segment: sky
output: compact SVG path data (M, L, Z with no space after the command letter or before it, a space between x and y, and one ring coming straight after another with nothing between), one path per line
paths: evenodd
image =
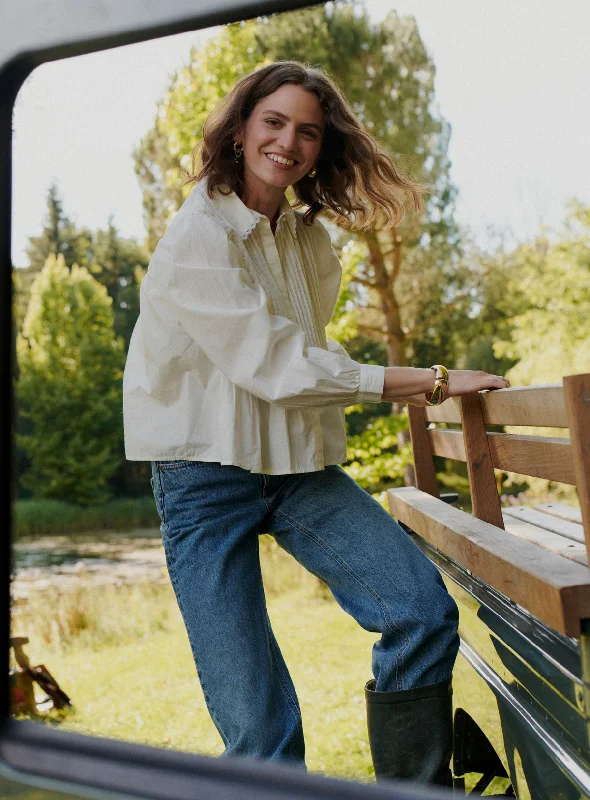
M537 234L543 224L557 229L565 215L565 202L570 196L590 205L590 105L587 88L590 71L590 2L580 0L366 0L367 9L376 22L392 9L415 16L423 41L436 66L435 92L438 110L452 126L449 150L452 180L459 190L455 218L472 231L479 246L491 250L500 234L512 245ZM78 224L95 229L106 226L110 213L123 236L145 237L140 186L132 165L132 150L153 124L157 106L175 70L187 63L190 46L200 44L217 29L187 33L42 65L26 79L14 107L12 259L15 266L27 266L25 250L29 236L41 233L49 184L56 180L66 214Z

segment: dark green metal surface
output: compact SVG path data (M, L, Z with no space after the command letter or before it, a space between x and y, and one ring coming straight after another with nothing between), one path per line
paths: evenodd
M517 797L523 800L579 800L590 796L590 755L588 716L590 645L587 633L576 639L563 636L547 626L412 533L414 540L441 570L447 587L459 606L461 647L454 674L454 707L463 709L481 729L499 757L512 782Z

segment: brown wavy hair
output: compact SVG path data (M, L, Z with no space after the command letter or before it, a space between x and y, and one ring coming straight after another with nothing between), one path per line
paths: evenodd
M233 192L243 197L243 158L236 165L233 147L234 136L249 116L258 102L273 93L284 84L295 84L317 95L324 113L324 135L314 177L304 176L292 186L297 200L294 207L309 206L302 219L307 224L312 224L316 216L324 211L338 224L348 229L367 230L374 227L389 228L399 225L406 213L406 202L410 201L416 213L423 209L422 195L430 191L402 172L375 138L364 129L341 90L322 69L294 61L278 61L259 68L239 79L233 88L209 114L203 126L202 139L192 151L192 171L181 185L206 179L209 197L217 187L224 195Z

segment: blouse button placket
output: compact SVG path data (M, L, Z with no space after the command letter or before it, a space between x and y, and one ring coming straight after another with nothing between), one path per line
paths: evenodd
M275 279L289 317L293 321L297 322L290 300L275 238L272 232L269 219L265 216L260 223L262 227L262 242L267 263L274 279ZM279 223L283 220L281 216ZM277 235L278 233L278 224L277 226Z

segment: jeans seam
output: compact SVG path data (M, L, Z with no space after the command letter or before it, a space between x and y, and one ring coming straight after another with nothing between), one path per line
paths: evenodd
M210 714L219 732L225 746L227 746L227 741L225 736L222 731L219 721L210 701L207 686L201 675L195 655L197 649L194 645L187 625L185 625L187 636L190 644L197 673ZM175 570L176 568L176 560L171 551L169 545L165 548L169 561L168 570L182 616L184 617L184 605L181 596L180 587L176 580Z
M161 470L159 468L155 471L158 477L158 481L161 501L160 505L162 509L162 522L165 526L166 522L166 518L164 506L164 496L165 498L162 482Z
M156 462L158 471L169 471L188 468L196 463L201 463L199 462L182 460L181 462L175 462L171 464L167 464L164 462Z
M403 629L395 625L388 615L386 603L344 560L310 531L287 515L280 511L275 509L277 516L282 518L289 522L295 528L311 539L351 575L373 598L377 603L381 609L385 623L392 634L400 633L405 643L400 649L395 659L395 667L396 685L399 690L403 689L403 680L400 680L400 663L403 656L410 644L408 637Z
M270 621L266 607L264 608L265 624L270 645L270 651L272 664L288 704L297 721L301 724L302 720L301 714L296 700L291 693L289 688L284 681L278 661L276 657L275 648L276 644ZM264 596L263 579L260 561L258 558L258 574Z
M261 494L261 499L265 506L268 513L270 511L270 507L266 497L267 486L266 481L266 474L260 474Z
M277 674L280 684L287 701L287 704L294 715L297 722L302 723L302 717L296 701L284 680L281 671L276 655L275 648L277 646L274 640L270 626L268 615L266 615L266 625L269 637L270 645L271 658L275 673Z

